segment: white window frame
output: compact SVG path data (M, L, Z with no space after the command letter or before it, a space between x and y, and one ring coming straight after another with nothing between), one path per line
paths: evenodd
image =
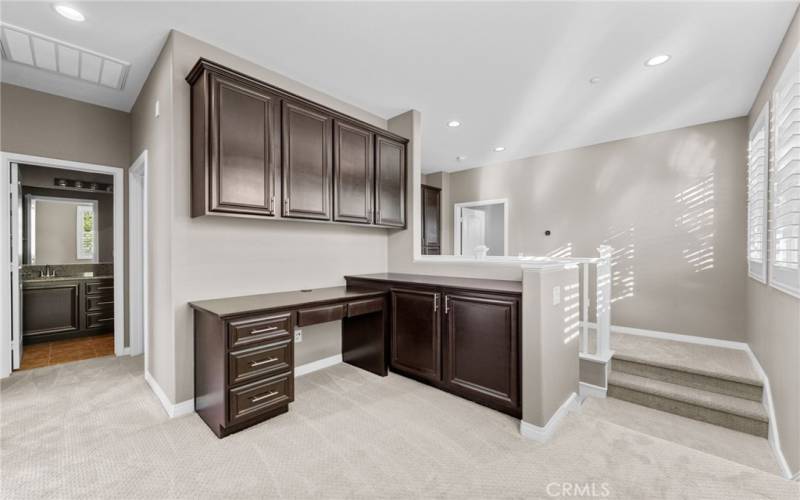
M794 161L800 162L800 49L793 54L774 89L772 99L770 158L770 204L770 226L769 283L772 287L800 299L800 265L792 267L778 265L778 246L780 242L777 209L782 202L779 198L780 194L786 192L785 188L779 189L780 169L785 168L784 164ZM793 113L797 113L789 127L781 128L781 122ZM789 186L796 182L796 187L800 189L800 175L790 175ZM793 143L798 147L785 149L787 144Z
M767 283L768 253L770 241L768 233L769 205L768 200L769 196L769 104L766 104L749 132L747 166L747 250L748 272L750 277L762 283ZM762 236L760 258L753 258L753 243L751 239L756 229L759 229ZM753 214L757 209L761 210L761 220L756 226L753 221ZM756 157L756 148L762 140L763 154ZM758 190L762 193L758 199L751 199L754 190ZM752 183L755 176L760 176L759 186L754 187Z

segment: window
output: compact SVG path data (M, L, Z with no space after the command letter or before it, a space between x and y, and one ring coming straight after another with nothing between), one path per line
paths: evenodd
M768 244L767 231L768 206L767 201L767 191L768 159L767 155L768 133L768 106L765 106L750 132L748 147L747 209L748 215L748 268L750 276L766 284L767 270L767 248Z
M772 159L772 174L770 180L770 202L772 226L772 241L770 259L770 284L774 287L790 294L800 297L800 53L796 53L792 57L774 90L772 121L773 130Z
M78 205L76 210L77 214L77 222L76 226L77 230L77 260L95 260L96 252L96 230L95 211L93 205Z

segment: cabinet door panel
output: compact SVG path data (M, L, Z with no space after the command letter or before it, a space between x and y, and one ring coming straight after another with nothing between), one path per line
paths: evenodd
M375 184L376 200L375 224L394 227L405 227L406 160L406 152L405 145L377 135L376 140L376 180Z
M422 185L422 235L423 239L422 244L423 254L439 254L440 244L440 236L441 204L440 200L441 196L441 190L435 187Z
M79 284L66 284L64 285L25 289L22 294L23 312L23 336L32 337L42 334L66 333L80 330L80 319L78 303Z
M434 292L410 290L393 290L391 294L392 298L392 309L391 356L392 366L429 380L436 381L441 380L441 354L439 294Z
M334 123L334 220L339 221L367 223L372 222L373 165L373 136L369 131L338 121Z
M284 101L283 106L283 216L310 219L330 220L331 207L332 143L332 119L325 114Z
M473 400L496 406L514 409L519 405L518 370L518 301L514 298L494 297L466 294L448 294L445 299L447 334L447 349L445 382L452 391Z
M214 88L211 125L213 129L211 145L212 151L211 179L212 211L273 215L274 211L274 186L275 156L274 152L276 99L270 95L238 84L215 75L212 80Z

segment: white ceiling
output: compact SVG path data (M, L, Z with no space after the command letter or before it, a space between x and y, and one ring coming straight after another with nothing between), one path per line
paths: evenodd
M2 2L2 21L133 63L123 92L103 88L3 60L1 77L3 81L126 111L130 109L171 28L175 28L386 118L413 108L423 112L423 171L457 170L747 114L797 6L796 2L668 3L487 3L366 3L72 2L88 19L78 24L59 17L47 2ZM642 62L658 53L672 54L671 62L649 69ZM463 122L458 129L445 126L451 118ZM601 84L590 85L588 79L600 76ZM492 152L499 145L507 149L501 153Z

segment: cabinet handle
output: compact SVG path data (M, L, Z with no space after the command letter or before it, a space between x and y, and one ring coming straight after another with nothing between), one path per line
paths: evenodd
M255 367L260 366L274 362L278 360L278 358L276 358L272 357L261 361L253 361L250 363L250 367Z
M248 335L255 335L257 334L270 332L278 329L280 327L276 326L270 326L270 327L259 329L251 330Z
M275 196L272 196L270 202L270 211L274 213L275 209Z
M284 212L285 214L289 212L289 198L287 197L285 198L284 199Z
M439 294L437 293L438 294L434 294L434 300L433 307L433 311L436 312L438 311L439 303Z
M448 314L449 310L449 296L445 296L444 313L447 314Z
M113 318L101 318L103 319L99 319L95 320L98 322L107 322L112 321L115 319Z
M255 403L271 397L278 394L278 392L276 391L270 391L270 392L264 395L250 398L251 403Z
M115 302L111 301L101 301L103 302L98 302L97 305L105 305L112 304Z

